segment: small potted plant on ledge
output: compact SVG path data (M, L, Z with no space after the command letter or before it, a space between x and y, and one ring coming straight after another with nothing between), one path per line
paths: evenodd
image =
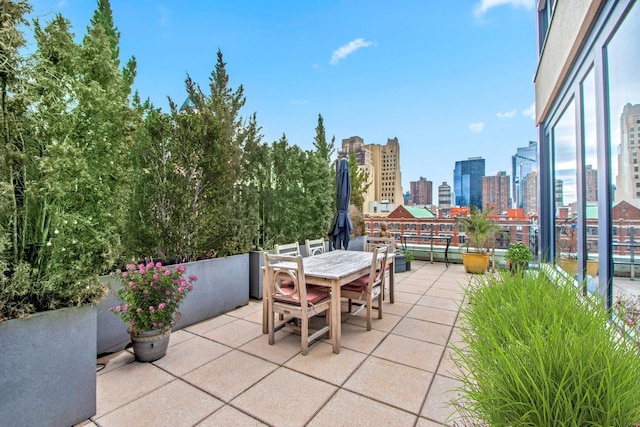
M404 250L400 252L403 253L405 255L405 259L406 271L411 271L411 261L415 260L414 259L414 256L412 252L408 250Z
M506 259L508 263L510 271L514 274L517 272L526 270L528 268L528 264L532 257L532 254L529 248L521 242L517 242L510 245L506 253Z
M137 361L144 362L150 362L160 359L165 355L168 346L171 329L177 319L179 305L193 288L192 283L198 279L194 276L189 276L188 281L182 277L187 267L180 266L170 269L159 263L151 262L147 264L129 264L126 271L118 273L123 285L117 292L123 303L109 310L127 323L133 346L134 355Z

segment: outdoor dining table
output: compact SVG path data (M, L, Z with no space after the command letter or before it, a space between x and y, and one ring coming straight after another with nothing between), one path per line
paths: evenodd
M334 353L340 353L341 326L341 296L340 288L354 280L369 274L372 262L372 252L340 250L335 250L303 258L303 265L306 283L316 285L328 287L331 289L332 307L337 308L331 310L331 338ZM389 275L389 302L394 303L395 269L395 254L388 254L387 263L391 267L386 271ZM267 320L267 304L268 292L263 292L263 333L268 333Z

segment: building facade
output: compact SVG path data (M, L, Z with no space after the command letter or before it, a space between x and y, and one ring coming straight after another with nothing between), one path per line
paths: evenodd
M481 210L483 209L482 190L482 178L485 174L485 159L478 157L473 157L466 160L456 162L454 172L454 188L455 202L456 206L466 206L464 207L474 206Z
M483 203L485 211L493 209L494 213L499 214L506 212L509 207L510 209L510 178L503 170L502 172L498 172L496 176L486 176L482 177L482 185Z
M640 104L635 104L627 103L623 108L620 117L620 138L618 151L616 185L615 201L621 201L626 200L640 206L640 176L638 160L640 149Z
M364 144L364 140L358 136L354 136L342 140L342 147L338 152L338 158L348 158L351 152L354 152L358 163L358 168L366 172L369 177L368 182L369 186L364 198L364 205L365 213L372 202L388 202L395 205L400 205L404 204L401 181L400 160L400 146L397 138L388 139L387 144L383 146L375 144Z
M576 233L576 255L578 263L578 281L583 282L588 261L598 261L597 281L599 294L605 296L608 306L612 305L614 285L629 267L633 258L615 255L616 246L632 244L627 241L615 243L617 228L616 206L635 206L640 188L636 188L638 170L637 151L639 118L633 108L640 103L638 71L640 67L640 49L636 49L640 38L640 4L635 0L538 0L538 27L539 55L535 79L535 106L539 145L539 236L540 258L559 265L564 255L561 248L564 221L559 216L568 207L574 207L568 214ZM591 207L588 203L588 179L596 179L596 203ZM555 197L555 182L562 181L562 201ZM588 211L592 211L596 218L589 219ZM631 134L635 143L631 147Z
M410 196L411 204L416 205L431 205L433 202L433 185L432 181L428 181L425 177L420 177L418 181L410 181Z
M537 171L537 155L538 145L536 141L529 141L529 145L526 147L521 147L517 148L516 154L512 156L512 186L513 208L524 208L523 182L531 173Z
M538 196L538 174L534 171L525 177L521 184L523 196L523 209L526 215L537 216L538 208L537 200Z

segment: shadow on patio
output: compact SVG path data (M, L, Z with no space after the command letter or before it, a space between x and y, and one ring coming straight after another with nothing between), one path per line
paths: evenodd
M92 419L80 425L117 426L242 426L363 425L426 426L461 425L461 421L447 420L453 409L448 405L459 382L454 379L450 344L460 338L455 323L467 278L462 266L414 261L412 271L396 274L395 304L384 303L384 319L373 318L373 331L367 332L364 311L356 316L343 316L341 354L333 354L329 339L313 343L307 356L300 355L300 337L285 331L277 332L275 345L269 347L266 335L262 334L262 302L253 300L242 308L172 333L168 355L153 363L137 363L128 351L123 351L97 361L106 365L97 374L97 413Z

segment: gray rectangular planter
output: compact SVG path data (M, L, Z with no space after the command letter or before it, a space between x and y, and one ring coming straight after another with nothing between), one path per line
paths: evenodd
M249 283L250 291L249 293L251 298L262 299L263 293L263 279L262 268L264 264L264 251L249 251Z
M244 254L179 264L186 267L185 278L192 274L198 277L197 281L193 283L194 288L182 303L179 309L181 316L173 329L174 331L228 312L238 307L247 305L249 300L249 254ZM107 310L121 303L120 299L115 295L109 295L98 304L97 354L122 350L130 341L126 324ZM109 283L112 290L118 289L121 285L120 281L110 277L101 277L103 282Z
M96 306L84 306L50 311L36 314L27 319L15 319L0 323L0 424L22 426L71 426L96 415Z

